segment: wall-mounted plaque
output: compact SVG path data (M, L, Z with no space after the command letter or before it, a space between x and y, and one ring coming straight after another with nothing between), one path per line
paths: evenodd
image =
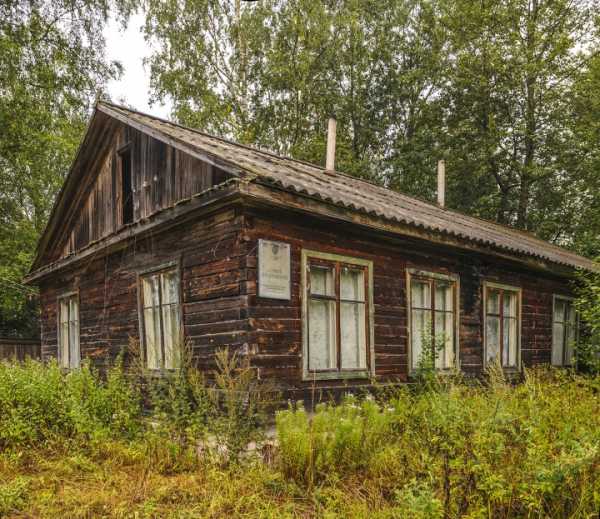
M258 245L258 296L261 297L287 300L291 299L291 286L290 245L286 243L264 240L260 239Z

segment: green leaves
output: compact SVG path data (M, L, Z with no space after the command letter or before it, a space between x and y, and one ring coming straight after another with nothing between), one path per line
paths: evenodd
M414 392L404 387L393 397L379 402L349 398L339 405L320 406L312 416L301 408L278 412L279 467L287 477L316 490L355 481L362 481L369 495L393 496L402 517L518 517L531 515L549 517L572 517L594 512L598 505L598 467L600 462L599 405L595 379L578 377L564 370L540 368L526 372L524 383L514 386L496 381L487 386L446 381L435 390Z
M597 249L600 224L597 139L598 42L591 3L586 0L481 2L472 0L406 0L402 1L334 0L326 2L265 0L260 2L201 0L180 3L151 0L148 4L146 34L158 47L150 59L155 96L174 100L174 116L183 122L312 162L324 163L327 118L334 112L338 119L337 169L382 183L403 192L435 200L435 164L440 157L447 160L449 207L527 229L548 240L588 253Z
M60 0L53 2L42 0L11 0L0 5L0 223L0 283L3 288L0 303L0 330L25 334L37 333L34 316L27 303L27 292L16 287L29 267L34 254L37 240L45 225L56 194L65 177L83 133L91 106L107 80L116 77L121 68L105 59L103 28L110 14L124 21L137 4L136 0L117 1L109 0Z

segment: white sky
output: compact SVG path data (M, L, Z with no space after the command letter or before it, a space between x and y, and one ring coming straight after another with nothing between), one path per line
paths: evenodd
M144 13L139 13L131 17L126 30L122 31L119 23L111 19L104 30L106 42L107 59L120 61L124 69L121 79L117 81L109 81L108 86L108 93L114 102L127 104L141 111L165 118L169 118L170 105L160 105L156 103L151 107L149 103L150 93L149 95L150 86L149 67L144 66L143 59L150 55L150 48L143 35L142 28L144 21Z

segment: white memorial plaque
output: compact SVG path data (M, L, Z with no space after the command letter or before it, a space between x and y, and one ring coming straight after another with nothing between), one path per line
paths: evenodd
M260 239L258 246L258 296L268 298L290 300L291 296L290 251L290 245L286 243L264 240Z

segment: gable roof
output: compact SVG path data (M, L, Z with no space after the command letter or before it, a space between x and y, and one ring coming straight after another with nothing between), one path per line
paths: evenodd
M184 149L227 168L229 172L250 182L258 183L322 201L346 209L424 230L495 249L513 256L518 260L521 255L569 267L590 270L598 270L599 266L591 260L540 239L528 233L438 206L342 173L327 171L321 167L227 140L153 116L103 101L98 103L94 117L99 112ZM56 207L64 203L64 188L56 201L49 226L57 215ZM38 249L38 261L44 251ZM65 183L69 182L72 170Z

